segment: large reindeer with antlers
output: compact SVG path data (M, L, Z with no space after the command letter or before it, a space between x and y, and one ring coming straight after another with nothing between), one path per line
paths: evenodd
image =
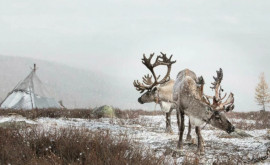
M183 143L184 121L184 114L186 114L190 119L192 125L195 125L195 128L198 139L198 145L197 154L204 154L203 139L201 135L201 130L200 126L204 123L210 124L215 127L230 133L234 131L234 126L229 122L225 116L221 111L228 111L233 110L234 106L234 100L232 92L224 103L222 100L226 97L221 97L221 93L223 90L220 85L223 78L223 73L221 69L217 72L217 77L214 77L215 83L214 81L212 89L215 89L215 97L208 96L203 93L204 82L203 77L197 78L195 73L187 69L186 69L178 73L173 90L173 99L177 106L177 110L181 112L181 122L179 130L179 138L178 147L181 151L183 148ZM214 99L213 100L211 105L210 99Z
M172 98L172 94L173 86L175 81L170 79L170 77L171 65L175 63L176 61L171 61L172 55L168 59L165 53L160 52L162 56L158 56L153 64L151 63L152 57L153 59L154 53L149 55L151 56L147 59L145 55L143 55L142 63L149 69L152 74L152 76L146 75L143 77L143 83L140 83L137 79L133 84L136 89L142 93L146 91L142 96L138 98L138 102L142 104L146 103L155 102L155 103L160 105L161 109L166 112L166 132L168 133L172 133L170 116L173 109L177 108L176 107L174 103ZM166 66L167 66L167 72L165 76L162 80L159 81L157 80L161 77L156 75L154 71L154 68L161 65ZM191 139L190 131L191 133L191 125L189 125L189 130L187 136L187 140ZM154 78L154 82L152 82L152 78ZM180 123L178 120L178 124ZM179 115L176 116L179 117Z

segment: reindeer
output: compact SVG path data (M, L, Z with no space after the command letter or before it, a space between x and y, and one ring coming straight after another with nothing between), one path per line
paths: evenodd
M235 128L227 119L221 111L229 111L233 110L234 106L234 98L231 92L226 101L222 103L222 100L227 96L221 97L221 93L223 90L220 85L223 77L223 73L221 68L217 73L217 77L214 77L215 83L214 81L212 89L215 89L215 96L211 97L211 96L204 95L203 91L204 83L203 77L197 78L196 74L188 69L186 69L178 73L173 89L173 99L181 116L181 123L179 129L180 134L179 135L178 147L181 151L183 148L183 143L184 121L184 114L188 116L192 125L195 125L195 129L198 139L198 143L197 154L204 154L203 139L201 135L201 126L205 123L210 124L215 127L219 129L223 130L229 133L233 132ZM211 104L209 99L213 99L212 104Z
M173 133L172 129L171 128L171 121L170 116L173 109L177 109L174 103L172 98L172 94L174 83L175 81L170 79L170 77L171 65L175 63L177 61L171 61L172 55L168 60L167 55L161 52L161 56L157 56L156 60L154 64L151 64L151 59L153 58L154 54L150 54L150 58L146 58L144 54L143 56L142 63L149 69L152 74L152 76L146 75L143 77L143 83L140 83L137 79L133 84L136 89L142 93L146 90L146 91L142 96L138 98L138 102L142 104L146 103L155 102L155 103L160 105L162 111L166 112L166 130L165 132L169 133ZM160 81L158 81L158 80L160 76L157 77L154 71L155 66L156 67L160 65L164 65L168 67L167 73L164 78ZM191 136L190 134L191 130L191 126L189 122L189 127L187 137L187 141L191 140ZM152 82L152 77L154 77L154 82ZM177 112L177 117L179 120L179 116ZM178 124L180 123L178 119Z

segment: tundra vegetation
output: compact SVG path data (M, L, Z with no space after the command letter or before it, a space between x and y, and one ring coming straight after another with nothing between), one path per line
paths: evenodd
M0 123L12 117L11 121L22 120L35 122L35 125L20 128L13 126L2 128L0 124L0 164L89 164L89 162L96 164L199 164L210 161L214 164L245 164L245 160L256 160L256 158L266 155L266 149L262 146L258 148L251 148L247 145L245 150L240 146L235 146L229 143L230 140L245 143L245 139L236 139L230 136L220 137L219 141L211 141L206 138L205 143L207 149L204 157L193 154L194 144L188 143L184 143L184 148L191 148L184 155L180 155L173 149L177 142L176 137L178 133L168 136L164 134L165 122L164 123L163 113L151 112L140 110L122 110L115 108L116 118L111 118L107 119L94 117L90 116L92 109L62 110L57 109L24 111L22 110L0 110ZM257 112L244 113L230 112L227 115L231 120L235 127L246 130L250 130L249 132L257 131L261 134L266 129L270 129L270 112L261 113ZM208 125L203 129L209 133L217 131L216 137L222 135L215 128ZM176 116L172 117L172 129L177 133L177 127ZM260 140L257 138L267 138L269 142L270 136L261 136L254 137L254 143L257 144ZM94 127L102 123L109 127ZM141 130L142 136L136 137ZM146 143L143 141L153 139ZM134 130L130 133L127 129ZM248 143L251 138L246 139ZM162 136L166 137L164 140ZM270 161L265 160L266 163Z
M28 129L0 128L0 164L74 164L133 164L161 164L163 160L146 153L148 152L143 153L140 148L132 147L133 142L124 135L118 136L117 138L111 135L109 131L106 132L102 131L91 132L90 130L82 129L67 128L55 130L49 132L41 131L36 128Z

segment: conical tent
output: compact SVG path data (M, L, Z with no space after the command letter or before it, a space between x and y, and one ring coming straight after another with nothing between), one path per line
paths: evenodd
M36 66L34 63L34 67L29 75L14 88L8 95L2 103L1 102L0 108L9 109L39 109L58 108L62 108L62 106L54 99L50 97L46 89L46 88L36 74Z

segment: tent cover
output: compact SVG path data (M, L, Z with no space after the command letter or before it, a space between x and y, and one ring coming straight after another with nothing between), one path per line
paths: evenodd
M2 103L1 102L0 108L9 109L23 109L27 110L36 109L60 108L64 108L53 98L49 97L49 95L46 89L46 88L36 74L36 65L34 65L34 67L29 75L14 88L8 95Z

